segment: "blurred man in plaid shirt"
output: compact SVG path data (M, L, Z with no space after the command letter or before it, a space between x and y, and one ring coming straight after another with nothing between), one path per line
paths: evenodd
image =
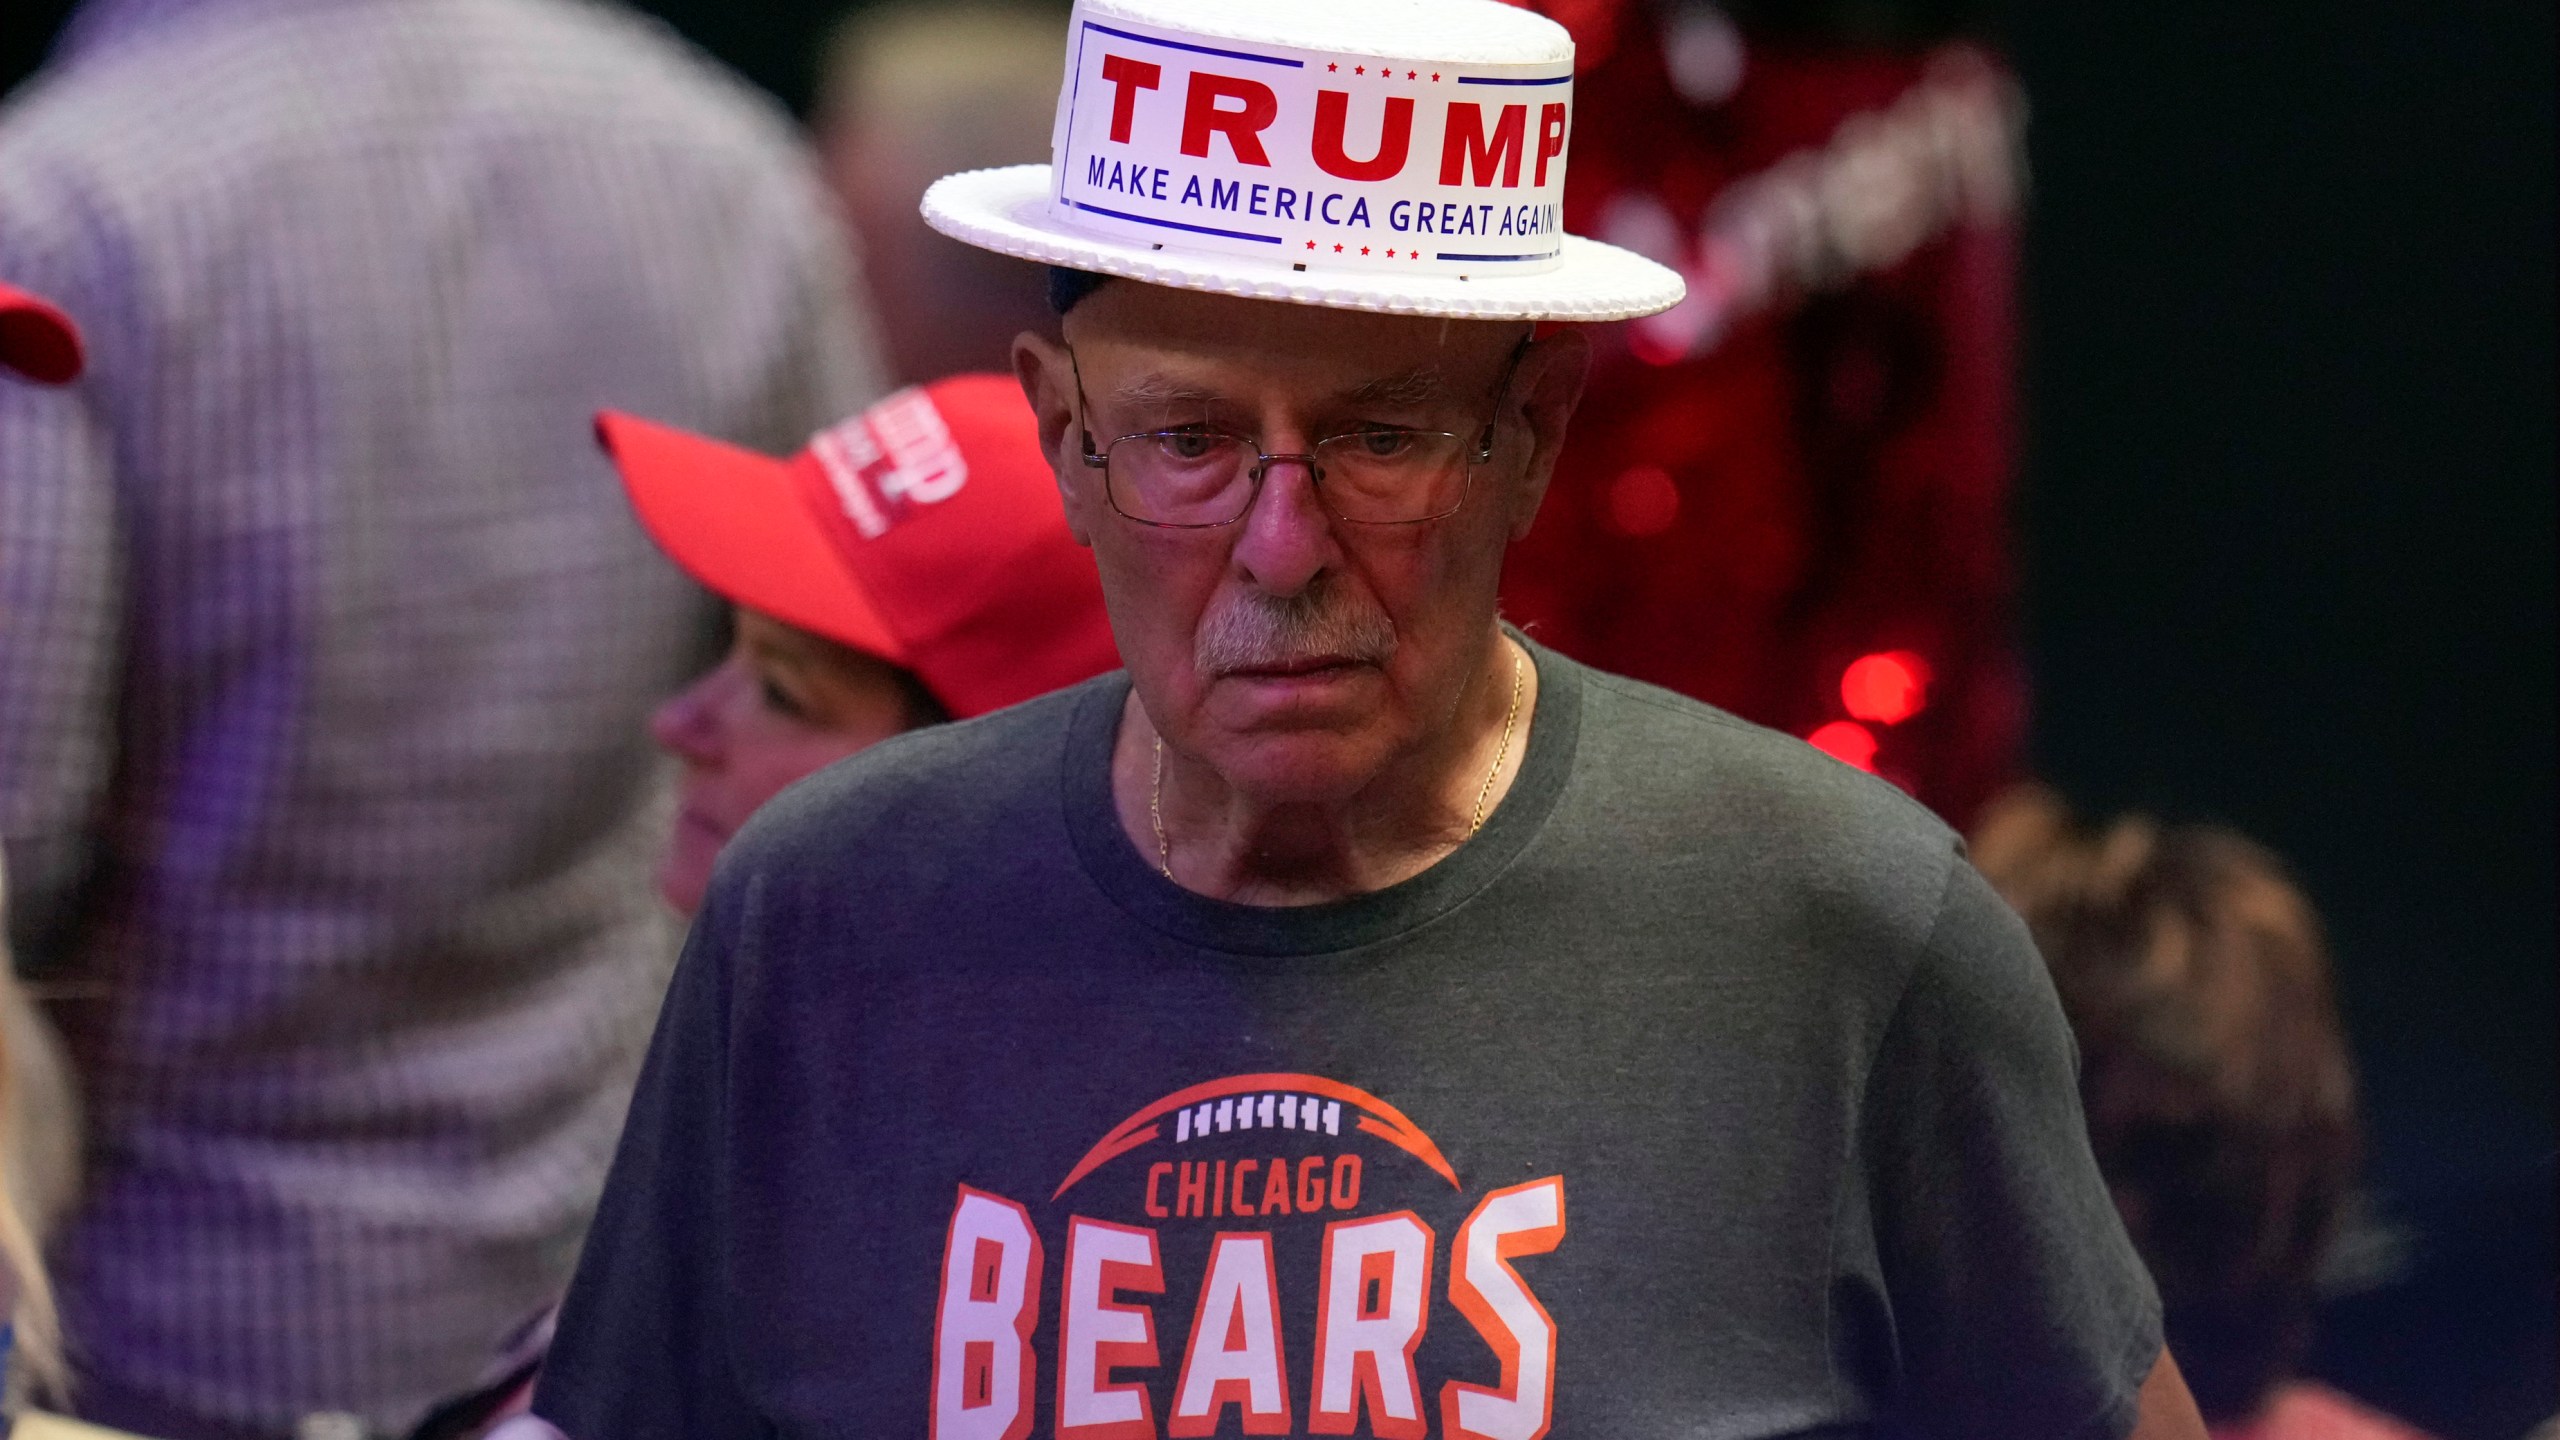
M0 804L19 961L79 995L59 1008L93 1106L86 1199L54 1249L85 1416L166 1437L287 1435L315 1411L388 1432L521 1366L511 1347L562 1286L595 1199L674 945L648 883L664 817L643 723L653 705L706 660L716 614L643 538L591 438L589 416L609 404L777 452L867 400L876 388L836 229L781 116L640 21L564 0L90 0L75 12L49 66L0 112L0 271L55 298L88 332L92 372L78 391L0 393Z

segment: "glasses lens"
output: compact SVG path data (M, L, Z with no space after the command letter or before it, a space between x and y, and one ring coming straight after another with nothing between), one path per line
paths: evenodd
M1333 437L1319 444L1317 452L1325 472L1322 487L1328 505L1343 519L1369 523L1396 523L1431 518L1456 510L1464 497L1466 480L1465 439L1451 433L1380 428Z
M1249 506L1253 487L1248 474L1252 448L1236 437L1210 431L1171 431L1122 437L1114 442L1107 455L1107 477L1115 507L1135 519L1171 525L1215 525L1233 520Z

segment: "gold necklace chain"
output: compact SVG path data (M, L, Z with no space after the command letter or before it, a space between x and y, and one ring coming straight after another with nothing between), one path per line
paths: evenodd
M1512 681L1508 712L1496 755L1478 790L1466 839L1473 839L1485 823L1485 807L1492 786L1505 762L1516 727L1524 675L1521 651L1513 650ZM1150 799L1150 819L1159 854L1159 869L1164 878L1171 881L1169 841L1162 817L1163 744L1160 733L1154 737L1152 749L1153 770Z
M1172 880L1169 864L1169 845L1161 813L1163 765L1163 748L1160 733L1153 741L1153 780L1150 799L1150 817L1159 853L1159 871L1168 881Z
M1497 753L1480 786L1475 802L1467 838L1472 840L1483 826L1485 819L1485 806L1491 787L1506 759L1516 723L1522 691L1522 653L1514 648L1510 700L1504 728Z

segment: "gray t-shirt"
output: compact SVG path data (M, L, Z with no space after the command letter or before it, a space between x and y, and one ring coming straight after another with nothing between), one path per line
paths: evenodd
M1107 765L1128 681L1117 674L995 716L894 741L791 791L732 844L686 954L535 1408L578 1440L769 1435L1739 1437L1905 1433L1971 1437L2122 1437L2160 1345L2156 1300L2093 1168L2076 1099L2071 1041L2035 950L1941 825L1898 792L1784 737L1534 648L1542 694L1517 784L1475 840L1400 886L1322 907L1249 908L1198 897L1165 881L1116 823Z

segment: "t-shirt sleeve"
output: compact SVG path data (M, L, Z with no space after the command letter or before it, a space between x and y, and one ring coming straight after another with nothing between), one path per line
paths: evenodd
M2076 1052L2050 978L2022 923L1969 864L1954 866L1931 937L1887 1028L1866 1091L1862 1143L1898 1373L1896 1419L1908 1433L1947 1437L2122 1438L2135 1424L2137 1392L2162 1350L2158 1300L2095 1166L2078 1097Z
M566 1299L531 1409L574 1440L722 1440L767 1434L739 1385L732 1349L737 1335L728 1284L728 987L726 945L709 910L691 933L667 997L601 1202Z

